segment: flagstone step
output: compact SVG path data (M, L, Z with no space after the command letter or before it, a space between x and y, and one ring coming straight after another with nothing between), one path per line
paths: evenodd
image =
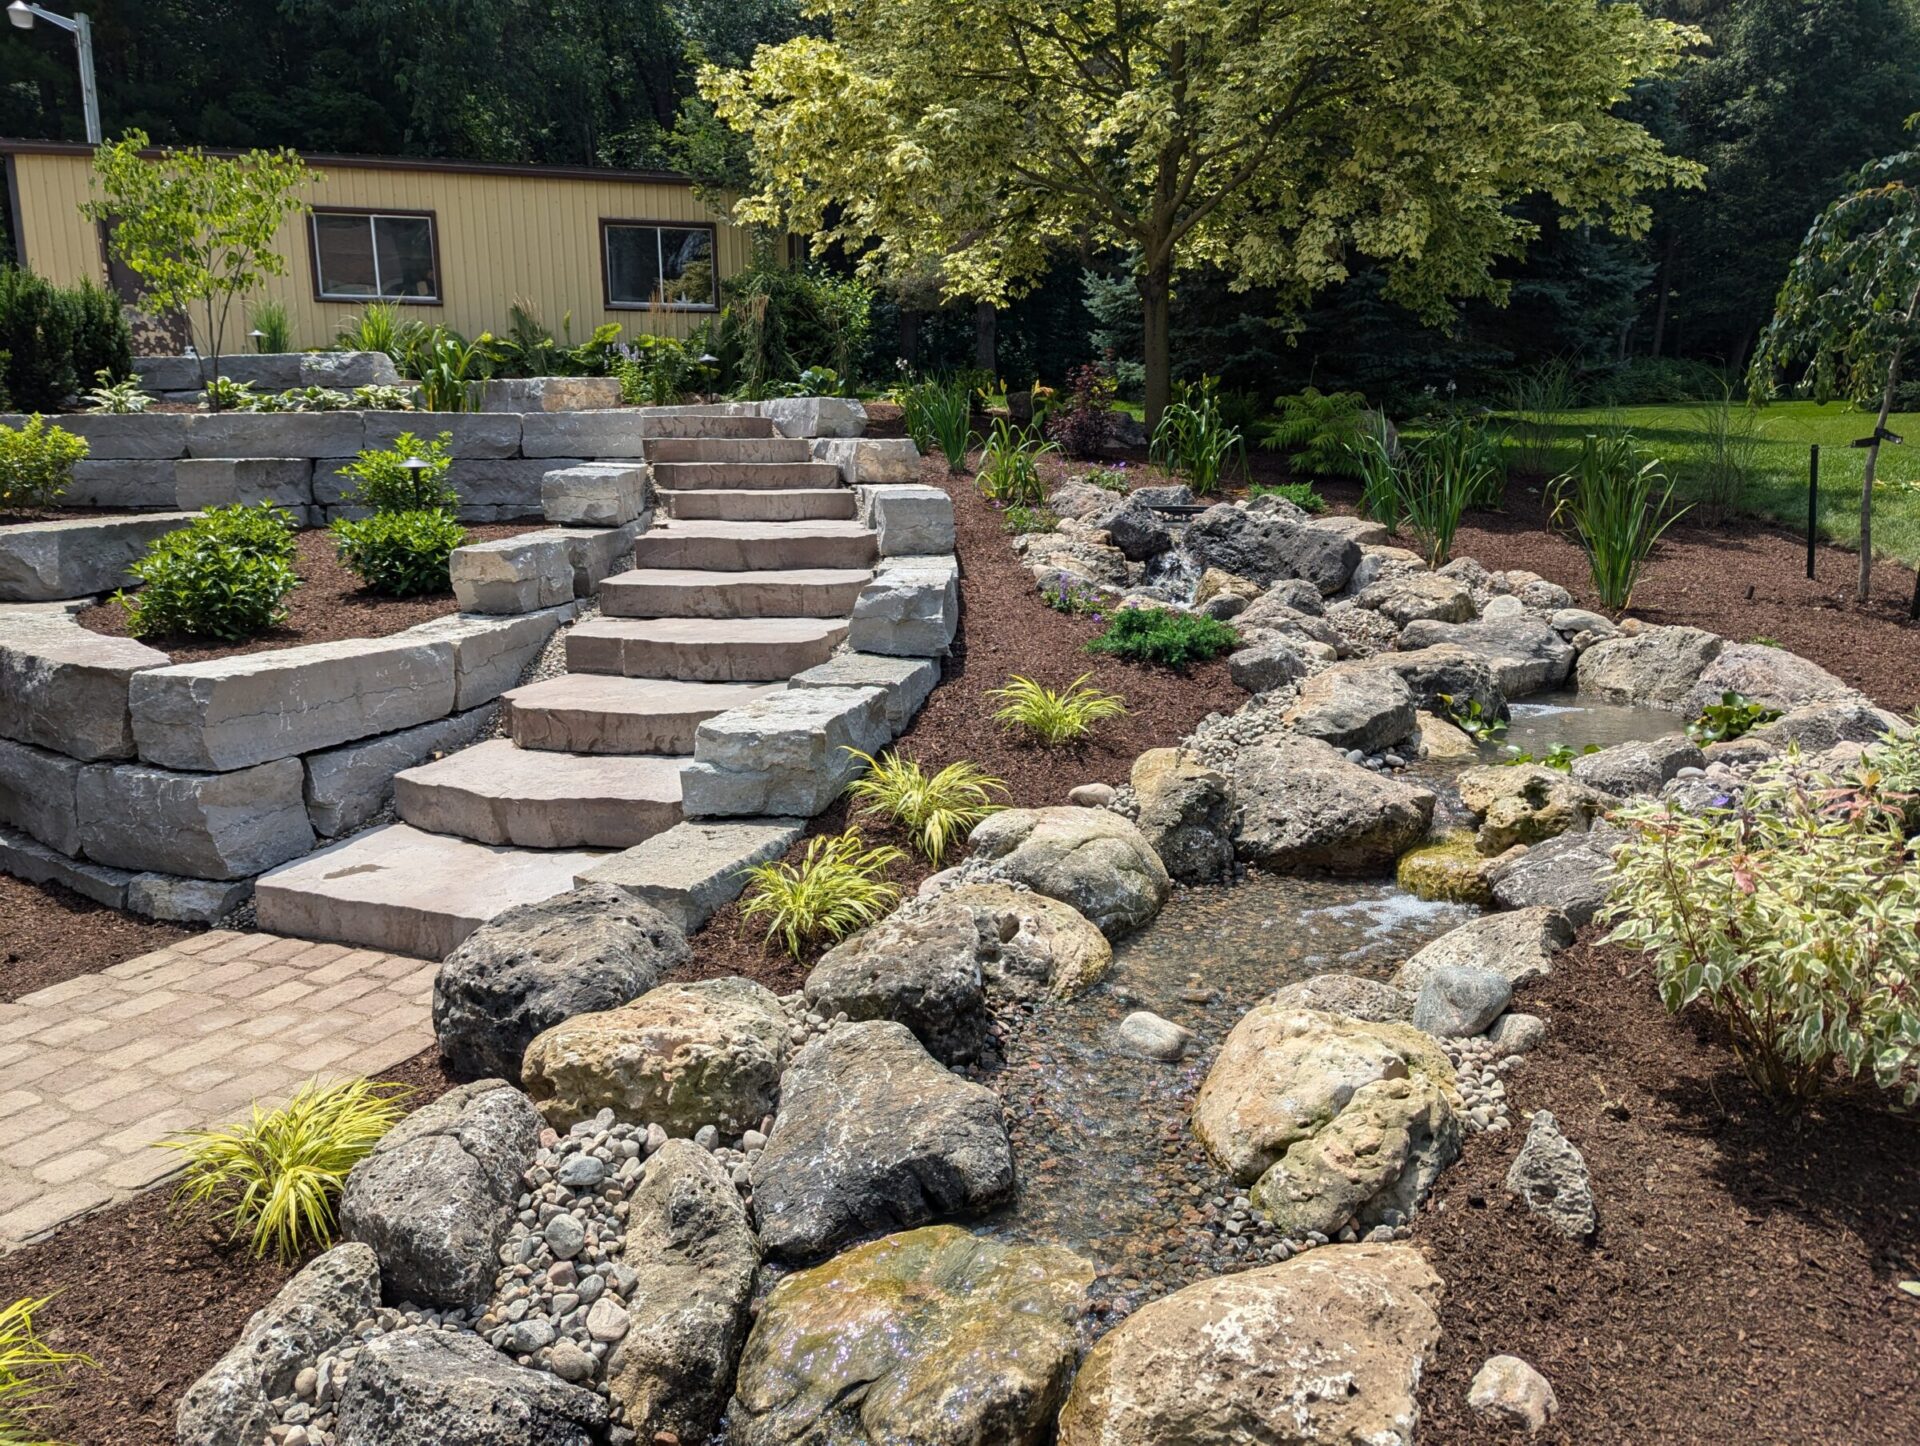
M511 739L520 748L585 754L652 755L691 755L696 727L706 719L782 688L780 683L711 683L584 673L572 673L516 688L503 696Z
M701 461L697 462L654 462L651 467L654 485L661 490L704 490L720 488L775 489L802 487L839 487L842 477L836 463L810 461L770 462Z
M856 495L848 489L835 487L764 490L728 489L704 490L662 490L657 494L673 520L721 520L751 522L787 522L853 519L856 515Z
M565 637L568 671L694 681L781 681L827 660L847 634L849 625L845 618L764 617L736 619L680 618L645 619L603 616L577 624Z
M677 568L728 571L866 567L878 557L876 535L858 522L838 521L783 523L717 521L675 521L635 538L635 568Z
M598 596L603 614L609 617L646 618L741 618L788 617L846 618L873 575L868 569L801 569L726 571L668 568L631 570L604 581Z
M327 940L433 960L449 954L479 926L508 909L571 890L575 878L613 855L585 850L537 851L491 846L394 823L359 835L265 873L257 881L254 895L259 928L278 934L314 940Z
M396 805L401 819L415 827L487 843L543 849L631 847L676 824L681 818L680 758L652 756L584 755L517 748L510 739L494 739L396 775Z
M666 463L805 463L813 461L811 443L807 439L775 437L759 438L661 438L648 443L645 450L648 462L655 465Z
M641 423L648 446L667 440L757 440L778 439L780 434L771 419L757 416L727 415L697 411L675 412L647 409L643 414Z

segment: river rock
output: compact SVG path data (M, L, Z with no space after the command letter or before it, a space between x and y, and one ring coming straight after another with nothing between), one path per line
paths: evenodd
M628 1329L608 1361L607 1388L626 1422L643 1443L669 1431L686 1443L704 1442L717 1427L747 1327L747 1309L759 1260L759 1247L738 1189L715 1155L686 1140L670 1140L649 1158L644 1176L632 1192L621 1260L637 1279L628 1296Z
M1445 1039L1479 1035L1505 1011L1512 997L1513 985L1504 973L1492 969L1452 965L1431 969L1421 988L1411 1021L1418 1028Z
M951 892L914 903L827 951L806 979L804 989L810 1009L829 1018L844 1012L852 1020L889 1019L907 1026L935 1058L950 1064L974 1059L987 1039L988 1018L983 973L985 961L998 955L1001 943L996 915L953 900Z
M1292 983L1277 990L1264 1002L1286 1009L1303 1009L1339 1015L1370 1022L1411 1022L1415 1001L1413 994L1377 980L1343 973L1325 973Z
M1483 658L1489 665L1502 694L1509 699L1557 687L1566 681L1575 663L1575 648L1536 616L1522 616L1454 624L1435 621L1414 621L1401 632L1398 647L1407 652L1443 644L1459 646Z
M1156 853L1136 825L1109 811L1066 807L1037 809L1008 809L993 815L977 826L969 839L972 857L995 865L991 873L1066 903L1091 920L1111 940L1142 927L1156 916L1171 891L1171 879Z
M1327 1128L1364 1085L1419 1074L1449 1093L1453 1088L1453 1070L1435 1040L1408 1024L1364 1021L1339 1015L1264 1003L1245 1014L1229 1034L1194 1100L1193 1128L1214 1158L1241 1184L1252 1184L1295 1144Z
M1381 613L1400 627L1419 620L1459 623L1471 620L1476 612L1471 590L1458 580L1431 573L1417 573L1397 576L1377 582L1355 595L1355 604Z
M338 1446L596 1446L602 1439L608 1416L606 1402L594 1392L566 1383L548 1372L520 1366L476 1336L415 1326L380 1336L366 1344L341 1387L335 1439Z
M386 1134L349 1174L339 1205L340 1236L369 1245L379 1258L385 1301L439 1308L484 1306L492 1289L498 1248L505 1239L526 1172L537 1151L542 1120L525 1095L500 1080L484 1080L455 1088L410 1114Z
M1718 703L1725 692L1733 692L1765 708L1781 712L1821 704L1864 703L1859 692L1828 671L1784 648L1759 644L1727 643L1706 667L1679 706L1688 716L1698 716L1708 704Z
M658 1123L672 1135L690 1137L707 1124L732 1137L757 1126L773 1110L788 1049L789 1023L777 997L757 983L737 977L664 985L617 1009L575 1017L542 1033L529 1045L522 1070L526 1086L549 1124L563 1130L607 1107L627 1122Z
M1185 1053L1193 1038L1192 1031L1149 1011L1137 1010L1128 1014L1118 1027L1117 1036L1122 1050L1133 1057L1168 1063L1177 1062Z
M1319 872L1364 875L1389 872L1395 858L1426 834L1436 797L1427 789L1381 775L1348 761L1337 749L1320 740L1282 734L1241 750L1234 763L1235 788L1241 804L1241 822L1235 850L1244 861L1279 872Z
M1592 645L1580 655L1577 673L1578 693L1601 702L1681 710L1706 669L1726 646L1723 639L1712 633L1689 627L1653 627Z
M1476 842L1483 855L1496 856L1517 844L1534 844L1567 832L1585 832L1615 800L1559 771L1539 764L1482 766L1464 770L1455 781L1463 803L1480 821Z
M1019 998L1071 999L1102 980L1112 965L1113 949L1098 929L1075 909L1045 895L999 883L964 883L946 890L946 899L992 915L999 946L980 963L988 989Z
M251 1318L229 1350L183 1394L175 1413L176 1446L249 1446L263 1440L281 1418L272 1402L293 1394L296 1377L318 1357L349 1340L358 1324L375 1313L381 1302L379 1262L372 1249L358 1242L338 1245L309 1263Z
M772 1136L750 1171L762 1243L769 1255L785 1260L814 1256L859 1233L916 1226L944 1214L983 1208L1005 1197L1014 1187L1013 1161L997 1095L959 1078L936 1062L903 1024L875 1021L841 1025L800 1049L786 1073Z
M1494 1425L1523 1430L1532 1435L1544 1428L1558 1414L1558 1402L1552 1387L1538 1371L1522 1359L1509 1355L1496 1355L1485 1361L1473 1379L1468 1392L1468 1406L1478 1416Z
M1143 1307L1098 1341L1082 1366L1060 1420L1059 1446L1239 1446L1255 1442L1289 1446L1412 1446L1419 1411L1416 1395L1426 1359L1438 1341L1441 1282L1416 1249L1400 1245L1359 1244L1322 1247L1281 1264L1203 1280Z
M1531 1213L1543 1217L1555 1230L1571 1239L1584 1240L1597 1229L1597 1214L1586 1164L1578 1149L1562 1134L1552 1113L1541 1109L1532 1116L1527 1137L1506 1175L1506 1189L1521 1198Z
M1573 943L1573 927L1564 913L1555 907L1540 905L1471 920L1434 940L1411 957L1393 976L1394 986L1419 994L1433 975L1444 968L1493 971L1513 985L1549 975L1553 956Z
M1336 530L1316 528L1295 508L1292 516L1278 509L1245 510L1224 504L1210 508L1188 525L1183 541L1184 548L1203 563L1266 585L1281 579L1298 579L1312 584L1323 596L1332 596L1346 585L1360 559L1359 546Z
M432 1008L435 1033L452 1073L463 1078L495 1076L518 1080L526 1048L538 1034L574 1016L611 1010L653 990L666 972L686 963L691 956L684 934L658 912L622 890L606 886L588 886L539 902L515 907L485 923L444 961L435 979Z
M1306 680L1295 703L1285 711L1282 719L1300 735L1321 740L1339 749L1377 752L1405 740L1414 729L1416 710L1414 694L1396 674L1383 669L1351 664L1338 664Z
M1234 651L1227 658L1230 681L1251 694L1265 692L1294 683L1308 674L1308 664L1296 644L1278 637L1265 639Z
M1606 901L1611 879L1611 854L1625 839L1623 831L1607 826L1555 838L1494 862L1489 874L1495 901L1500 908L1519 910L1546 905L1560 912L1577 928L1589 924Z
M1231 779L1180 748L1155 748L1140 754L1132 768L1130 781L1138 801L1137 824L1173 880L1190 884L1217 882L1231 873L1234 852L1231 834L1234 812Z
M730 1418L731 1446L896 1446L1038 1446L1053 1439L1053 1424L1079 1355L1076 1329L1094 1273L1092 1264L1058 1247L1002 1244L949 1226L936 1226L890 1236L849 1250L824 1265L787 1276L767 1296L743 1353Z
M1622 743L1575 759L1570 774L1577 783L1616 797L1657 793L1684 768L1704 768L1707 760L1703 751L1681 732L1655 740Z

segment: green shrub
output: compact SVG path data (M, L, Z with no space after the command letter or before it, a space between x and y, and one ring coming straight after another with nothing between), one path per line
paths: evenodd
M102 370L95 375L96 385L85 393L83 399L90 414L138 414L147 412L154 399L142 390L138 377L128 377L116 382L108 371Z
M9 404L22 410L51 411L59 408L101 370L116 378L132 374L131 335L118 299L99 285L86 281L73 288L61 288L19 267L0 268L0 351L5 351L4 368L0 375Z
M88 442L35 415L18 428L0 427L0 508L44 508L54 505L70 483L73 465L89 454Z
M0 1446L50 1446L31 1429L30 1418L47 1408L36 1398L59 1385L63 1377L75 1367L93 1368L97 1363L83 1354L59 1351L40 1338L33 1319L53 1297L21 1298L0 1309Z
M1654 459L1642 462L1629 434L1603 435L1588 434L1583 440L1581 456L1572 470L1553 480L1548 493L1553 523L1570 526L1589 559L1591 581L1604 606L1617 614L1629 605L1639 575L1662 535L1687 509L1672 509L1673 486Z
M1040 457L1057 450L1055 444L1042 441L1037 429L1030 431L1012 426L1003 418L995 421L991 433L981 440L981 458L976 474L976 483L987 499L1001 506L1038 507L1044 499L1047 489L1038 467Z
M118 593L114 599L127 611L129 631L133 636L195 636L230 642L256 636L286 619L285 598L299 583L292 566L294 521L288 513L270 503L214 509L187 526L156 539L130 570L142 586L136 594Z
M750 884L741 911L744 918L768 920L766 940L781 939L790 954L798 959L811 944L834 941L883 917L900 897L900 889L883 878L885 870L906 857L899 849L888 846L867 849L858 831L851 829L836 837L819 836L809 841L800 864L770 863L744 870Z
M865 282L809 266L779 264L769 255L758 255L752 264L723 282L724 307L708 337L722 385L750 398L766 396L778 384L796 381L809 368L828 368L841 378L855 378L872 324L873 289ZM694 284L696 292L707 289L703 280Z
M1616 814L1628 837L1616 852L1606 920L1616 925L1609 939L1651 955L1662 1000L1671 1012L1699 1006L1724 1026L1746 1075L1764 1094L1786 1104L1805 1099L1824 1089L1838 1072L1898 1092L1910 1108L1920 1095L1920 867L1901 827L1902 807L1866 769L1839 780L1808 774L1796 759L1765 765L1740 803L1689 815L1649 802Z
M235 1239L247 1237L256 1258L271 1252L283 1263L295 1261L310 1247L328 1245L333 1235L336 1204L349 1173L402 1117L409 1087L357 1078L325 1084L310 1080L284 1106L268 1111L254 1104L249 1121L220 1129L192 1132L161 1143L186 1157L186 1170L174 1198L184 1210L212 1207Z
M642 333L629 343L623 343L614 349L611 374L619 381L623 401L631 405L667 406L680 402L699 368L694 355L685 344L674 338Z
M452 551L464 543L466 531L450 513L435 509L377 513L365 519L337 519L329 526L340 562L373 590L386 596L405 597L445 592L450 589L449 560Z
M1235 630L1218 620L1201 615L1156 608L1129 608L1116 613L1104 633L1087 644L1087 651L1176 668L1198 661L1207 661L1236 647L1240 638Z
M1123 697L1087 686L1091 673L1081 675L1062 692L1049 689L1030 678L1016 675L1003 687L989 691L988 696L1004 702L993 717L1010 729L1021 730L1046 747L1080 740L1092 730L1094 724L1124 715L1127 711Z
M880 816L907 828L920 852L936 868L940 867L948 848L1001 806L992 802L993 793L1006 794L1006 783L967 761L957 761L929 775L920 764L892 750L877 759L856 749L846 750L865 764L868 772L848 785L847 794L863 805L862 812Z
M1706 705L1699 717L1687 725L1686 734L1697 744L1703 745L1740 738L1755 728L1779 718L1780 712L1753 701L1734 691L1725 691L1718 702Z
M1277 484L1255 483L1248 488L1249 498L1277 497L1313 514L1324 512L1327 506L1325 499L1317 492L1311 482L1298 482Z
M452 511L458 504L458 494L447 479L453 461L450 453L451 433L445 432L427 442L410 432L401 433L390 448L362 450L355 461L337 470L339 475L355 481L345 498L348 503L380 512ZM410 469L406 463L417 460L427 465Z
M1378 436L1378 429L1369 424L1370 416L1364 396L1358 392L1323 393L1309 386L1303 392L1276 398L1277 417L1261 426L1261 444L1264 449L1286 453L1289 471L1310 476L1359 476L1356 453L1368 436Z
M1232 462L1238 458L1244 470L1245 457L1242 433L1224 420L1217 390L1217 378L1205 376L1197 384L1175 383L1173 401L1165 408L1151 438L1150 456L1172 474L1185 479L1196 496L1208 496L1218 491Z

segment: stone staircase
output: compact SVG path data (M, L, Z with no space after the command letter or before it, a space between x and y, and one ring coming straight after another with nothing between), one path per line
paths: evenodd
M717 856L732 867L779 853L798 832L798 820L757 818L682 824L682 780L701 724L785 692L790 678L828 663L848 635L850 614L878 564L876 532L855 519L856 499L836 464L814 462L807 440L778 437L765 418L688 418L690 435L657 437L645 445L659 511L634 542L634 566L600 585L601 616L577 623L565 637L566 672L505 693L505 734L400 773L395 778L396 823L369 831L264 875L255 889L261 928L439 958L493 913L561 891L616 851L661 839L663 850L682 851L666 832L685 830L685 868L713 894ZM823 700L853 688L796 694Z

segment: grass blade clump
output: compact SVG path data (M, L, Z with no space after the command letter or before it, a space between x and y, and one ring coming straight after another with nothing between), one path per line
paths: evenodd
M745 918L767 920L766 940L780 939L792 957L801 957L810 944L837 940L882 918L900 897L900 888L882 878L885 870L906 857L899 849L888 846L867 848L858 830L850 829L841 835L811 839L799 864L771 863L748 869L749 889L741 910Z
M1022 731L1044 746L1057 746L1079 740L1091 732L1095 724L1127 713L1123 697L1087 686L1092 673L1084 673L1064 690L1054 691L1028 677L1016 675L1006 685L987 694L1004 704L993 717L1012 730Z
M1643 567L1663 534L1689 509L1672 509L1673 485L1655 458L1642 462L1629 433L1585 436L1580 457L1572 469L1554 480L1550 487L1551 514L1554 524L1570 526L1589 559L1591 581L1605 608L1616 614L1626 610Z
M47 1408L36 1398L58 1386L65 1375L74 1367L94 1367L96 1363L84 1354L59 1351L40 1338L34 1317L50 1303L50 1297L19 1299L0 1309L0 1446L54 1446L31 1428L31 1418Z
M967 761L957 761L929 775L919 763L891 751L877 758L855 749L846 750L867 765L867 772L848 786L847 793L864 805L863 812L888 818L906 828L926 861L939 868L950 845L969 834L974 826L1001 807L992 801L993 793L1006 794L1006 783Z

